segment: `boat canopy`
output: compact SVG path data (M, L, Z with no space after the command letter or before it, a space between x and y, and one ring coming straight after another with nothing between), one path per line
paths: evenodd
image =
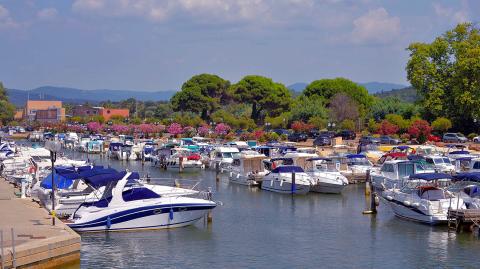
M470 154L470 152L465 150L461 150L459 151L453 151L448 154Z
M366 156L362 154L349 154L344 157L351 159L358 158L366 158Z
M90 177L98 175L103 175L119 173L115 169L109 168L105 168L102 166L83 166L81 167L55 167L54 183L57 189L68 189L73 183L77 179ZM51 173L43 179L40 185L43 188L48 189L52 189L52 175Z
M454 180L457 181L467 181L476 182L480 182L480 172L468 172L466 173L460 173L453 176Z
M419 161L424 160L424 157L419 155L411 155L407 156L407 159L413 161Z
M275 158L271 158L270 160L271 162L280 161L290 161L294 160L291 158L281 157L277 157Z
M412 148L410 146L402 145L400 146L395 147L400 150L407 150Z
M472 161L470 160L477 158L473 156L469 156L471 157L464 157L454 159L457 161Z
M444 173L418 173L420 174L416 174L410 175L409 179L411 180L415 180L420 179L418 180L432 181L442 179L451 179L452 177L451 175Z
M98 188L102 186L105 186L112 182L116 182L122 179L127 173L126 171L121 171L123 172L119 172L111 174L100 174L85 178L84 181L89 185L95 188ZM132 172L130 176L128 178L129 182L131 180L136 180L140 178L138 172Z
M276 168L271 171L273 173L303 173L304 171L301 167L297 166L290 165L286 165L284 166L280 166Z

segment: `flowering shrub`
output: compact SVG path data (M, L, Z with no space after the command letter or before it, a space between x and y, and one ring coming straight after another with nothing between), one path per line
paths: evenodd
M395 134L399 131L399 127L397 125L393 124L386 120L383 120L380 124L379 128L378 129L379 134L386 135L391 135Z
M412 137L410 138L415 138L417 139L419 143L424 143L427 139L427 138L431 133L432 129L427 121L418 119L420 120L418 120L414 121L408 129L408 134Z
M87 123L87 130L93 133L97 133L102 130L103 127L102 124L101 124L97 122L91 122Z
M112 125L111 129L115 132L119 134L125 134L129 133L130 129L130 127L125 125L117 124L113 124L115 125Z
M231 129L229 125L222 123L220 123L216 125L215 129L215 133L218 135L226 135Z
M305 123L301 121L296 121L292 123L291 128L296 132L305 132L313 128L314 126L311 124Z
M208 135L210 131L210 127L208 125L204 124L202 126L198 127L197 131L200 136L206 136Z
M171 135L176 136L183 133L183 129L181 125L177 123L172 123L168 128L167 130Z

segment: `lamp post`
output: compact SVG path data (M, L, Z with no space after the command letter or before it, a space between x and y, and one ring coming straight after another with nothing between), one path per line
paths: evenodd
M56 153L61 151L61 145L59 141L52 141L48 140L50 141L46 141L45 146L46 149L50 151L51 164L52 176L51 174L52 187L52 191L51 195L52 199L52 208L51 212L52 218L52 225L55 226L55 216L56 218L55 211L55 190L56 188L54 180L55 173L55 169L54 164L56 160Z

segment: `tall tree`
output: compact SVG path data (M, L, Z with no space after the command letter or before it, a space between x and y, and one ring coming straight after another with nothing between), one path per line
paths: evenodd
M308 97L317 96L324 98L328 102L338 93L343 93L348 96L353 100L360 106L361 113L364 114L373 102L373 97L369 95L369 94L365 87L361 86L356 83L344 78L337 78L333 79L323 79L314 81L307 86L302 94Z
M473 125L474 119L480 119L480 28L470 23L462 23L438 37L431 43L412 43L407 49L410 53L410 58L406 67L408 79L419 94L421 103L425 108L425 118L432 119L439 117L446 117L453 120L454 127L468 131L473 131Z
M7 93L1 81L0 84L0 123L5 124L14 119L15 108L14 105L9 102L8 98Z
M346 94L339 92L331 98L329 109L330 107L331 118L340 123L346 120L357 120L359 117L359 113L358 106L355 101Z
M237 83L233 85L230 90L232 96L236 100L250 104L252 108L251 117L256 123L262 123L266 115L271 116L276 116L289 109L291 101L291 93L283 84L274 82L273 83L272 79L261 76L254 75L250 75L245 77Z
M172 108L176 111L188 111L201 114L202 119L206 120L214 111L220 108L220 105L225 103L228 99L227 90L230 86L230 82L216 75L210 74L201 74L192 77L182 85L182 89L171 98Z

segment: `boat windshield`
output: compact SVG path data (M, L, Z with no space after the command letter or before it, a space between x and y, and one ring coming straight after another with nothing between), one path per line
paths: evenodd
M223 158L233 158L233 153L231 152L223 152L222 155Z

